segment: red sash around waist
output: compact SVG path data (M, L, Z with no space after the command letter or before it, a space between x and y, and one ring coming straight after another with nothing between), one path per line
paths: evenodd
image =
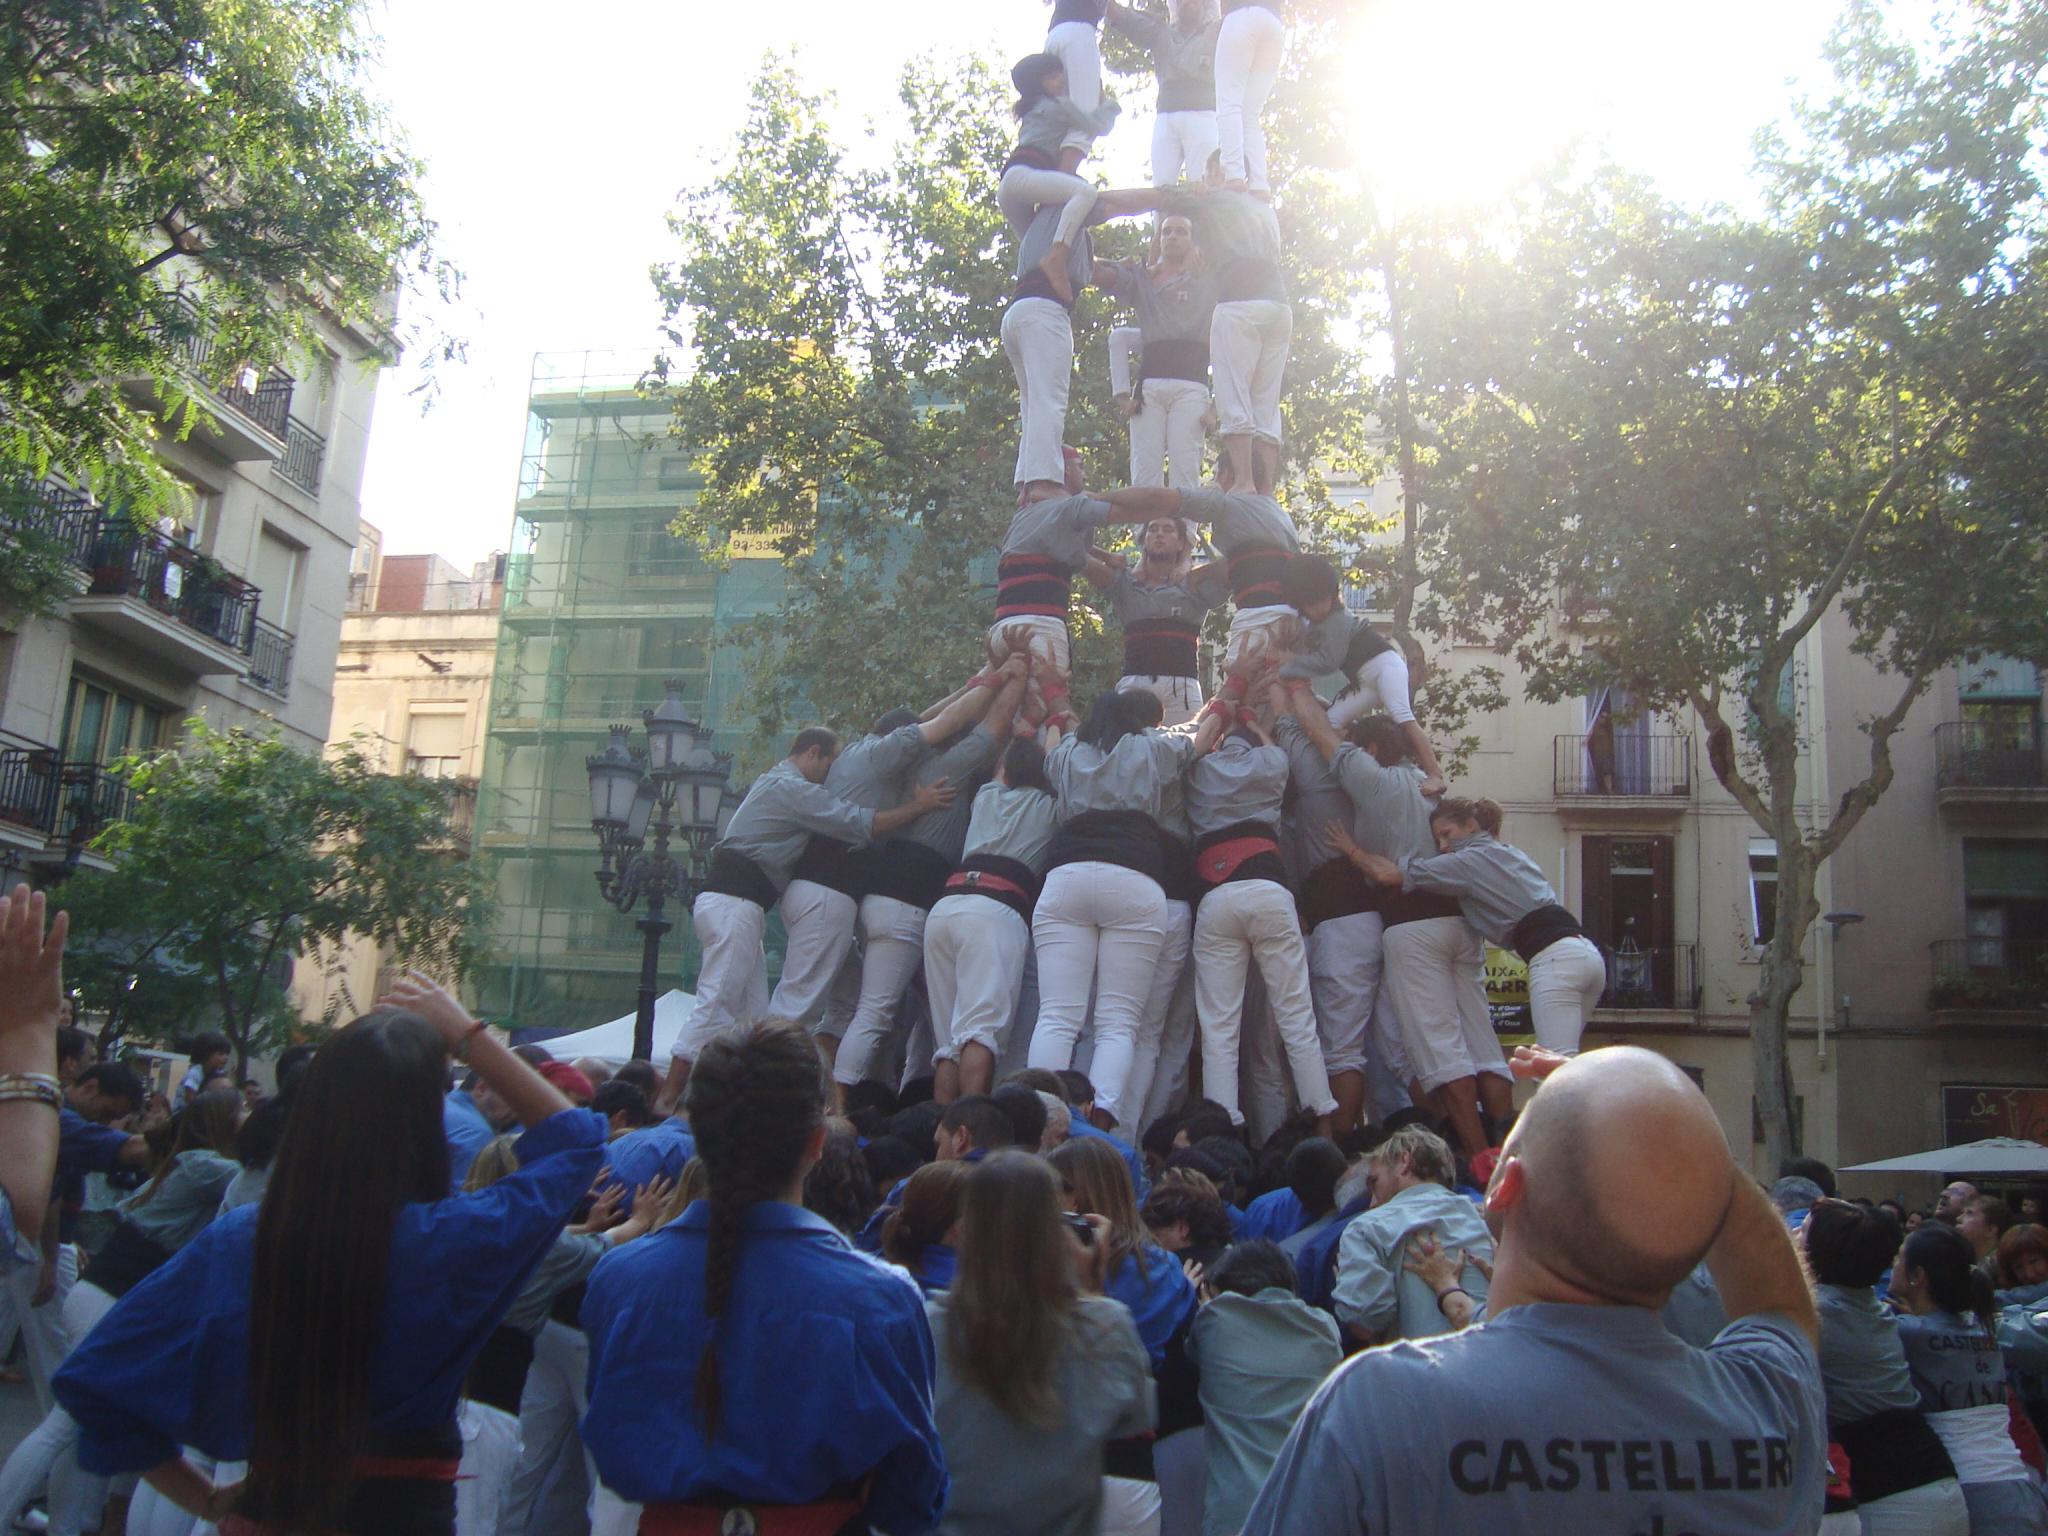
M1035 901L1035 893L1018 883L984 870L963 870L954 873L947 879L945 889L950 892L978 893L992 896L998 893L1018 898L1028 903Z
M1278 843L1270 837L1248 835L1218 842L1198 850L1196 857L1197 873L1204 882L1211 885L1220 885L1230 880L1241 866L1261 855L1278 855Z

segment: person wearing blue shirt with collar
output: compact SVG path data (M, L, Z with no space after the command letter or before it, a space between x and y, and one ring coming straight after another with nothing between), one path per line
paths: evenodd
M443 1124L450 1155L451 1190L460 1189L476 1156L500 1133L468 1087L447 1092L443 1100Z
M677 1182L690 1159L696 1155L696 1145L685 1118L679 1114L625 1134L610 1143L605 1160L609 1175L605 1184L619 1186L628 1200L633 1192L658 1177Z
M1176 1259L1152 1241L1138 1214L1120 1163L1100 1141L1081 1139L1062 1143L1048 1158L1066 1186L1069 1207L1074 1214L1106 1218L1108 1253L1103 1291L1129 1308L1155 1371L1164 1360L1171 1340L1190 1320L1197 1304L1194 1288Z
M826 1086L814 1043L796 1024L772 1021L707 1043L692 1065L685 1102L712 1193L654 1235L603 1258L592 1275L581 1313L590 1348L589 1408L581 1432L604 1485L615 1495L643 1505L642 1536L681 1536L730 1530L886 1530L893 1536L916 1536L937 1526L949 1484L933 1418L934 1349L921 1295L909 1277L854 1250L835 1227L801 1207L804 1180L826 1142Z
M314 1528L347 1536L453 1531L455 1468L462 1450L455 1417L465 1371L597 1172L605 1122L569 1102L431 981L412 975L381 1001L378 1010L331 1037L308 1068L263 1202L224 1214L118 1302L77 1349L55 1381L58 1400L80 1424L80 1462L91 1473L139 1472L165 1498L208 1520L239 1513L261 1531ZM440 1098L450 1052L470 1062L526 1129L518 1171L484 1190L450 1197ZM219 1489L180 1454L185 1445L219 1461L249 1461L249 1481Z

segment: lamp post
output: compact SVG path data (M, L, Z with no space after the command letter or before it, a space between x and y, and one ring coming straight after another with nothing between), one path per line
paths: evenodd
M633 1047L635 1059L651 1059L660 941L674 926L664 915L669 896L679 894L687 907L703 877L706 862L730 815L730 755L711 752L705 728L687 712L680 679L669 679L661 705L643 712L646 747L632 745L630 725L613 724L609 745L586 759L594 830L600 842L601 863L595 877L605 901L623 914L645 900L645 911L635 924L644 937ZM671 856L669 839L679 830L686 844L683 861Z

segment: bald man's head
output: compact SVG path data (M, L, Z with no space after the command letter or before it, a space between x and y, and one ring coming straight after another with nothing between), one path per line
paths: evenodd
M1666 1059L1640 1048L1618 1047L1586 1053L1550 1075L1525 1111L1506 1145L1489 1194L1489 1215L1498 1225L1504 1248L1511 1244L1539 1269L1608 1301L1654 1305L1702 1259L1722 1224L1732 1193L1733 1166L1718 1121L1697 1086Z

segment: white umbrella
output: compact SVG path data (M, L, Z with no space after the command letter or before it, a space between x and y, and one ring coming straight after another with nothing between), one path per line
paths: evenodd
M1996 1137L1965 1144L1842 1168L1841 1173L1919 1173L1969 1175L2029 1175L2048 1174L2048 1147L2034 1141Z
M631 1057L636 1014L628 1014L618 1019L572 1034L555 1037L538 1042L556 1059L569 1061L585 1056L620 1064ZM692 994L674 988L656 999L653 1038L653 1059L665 1066L670 1050L694 1010L696 999Z

